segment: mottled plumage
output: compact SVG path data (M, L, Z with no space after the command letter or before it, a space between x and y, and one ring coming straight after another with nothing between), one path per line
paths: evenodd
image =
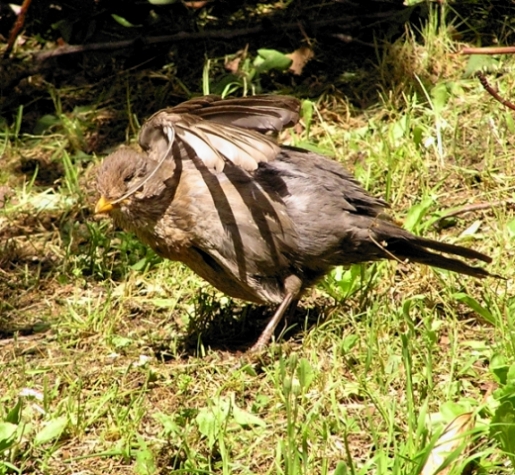
M278 97L276 104L286 110L281 115L273 108L274 96L260 97L256 115L252 115L252 98L229 101L228 116L224 119L223 108L216 99L204 100L203 116L195 116L195 104L177 106L188 112L185 120L173 109L156 113L143 128L140 137L145 153L123 148L105 159L98 173L98 191L102 194L96 211L108 212L119 226L134 233L163 257L183 262L218 289L231 296L258 303L282 304L254 348L260 348L266 344L288 305L335 266L391 258L422 263L477 277L487 277L489 273L455 258L438 254L433 251L490 262L488 256L467 248L418 237L394 224L384 213L387 203L371 196L337 163L319 154L295 148L275 145L271 139L251 130L251 139L267 146L270 142L277 149L274 156L256 160L253 167L240 166L249 156L247 139L239 139L235 120L261 132L293 124L299 105L291 98ZM190 122L197 129L226 136L233 154L232 158L221 152L217 144L207 139L202 147L206 150L213 148L221 161L217 166L204 158L212 153L207 151L199 158L199 147L190 145L187 133L177 133L176 126L179 121L187 132ZM207 114L210 104L218 108L211 116ZM154 175L141 186L142 180L153 171Z

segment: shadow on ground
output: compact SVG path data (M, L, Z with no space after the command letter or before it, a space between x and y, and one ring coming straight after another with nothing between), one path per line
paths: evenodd
M248 351L256 341L274 313L276 307L252 305L237 306L234 302L224 305L204 295L198 299L195 317L191 319L187 329L179 339L174 353L179 353L185 357L196 357L201 356L205 348L239 354ZM329 305L320 304L306 307L301 303L292 315L287 314L285 318L278 326L273 337L282 342L294 341L311 328L325 321L331 314L335 308L334 303ZM153 349L157 357L166 361L176 358L170 352L169 341L164 340L154 343Z

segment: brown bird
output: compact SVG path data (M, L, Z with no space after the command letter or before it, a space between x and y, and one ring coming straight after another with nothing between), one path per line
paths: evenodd
M94 211L110 214L117 225L134 233L161 256L182 262L218 289L230 296L252 302L279 305L274 315L251 350L257 350L266 346L289 305L295 306L304 291L318 281L335 266L384 259L406 260L433 266L480 278L491 275L488 271L434 251L490 263L492 258L477 251L416 236L396 225L384 213L387 203L368 194L341 165L319 154L297 148L277 145L265 132L276 132L297 122L299 107L297 99L283 96L257 96L239 99L222 100L215 96L207 96L158 112L145 123L139 135L143 154L124 147L104 159L97 176L97 186L101 196Z

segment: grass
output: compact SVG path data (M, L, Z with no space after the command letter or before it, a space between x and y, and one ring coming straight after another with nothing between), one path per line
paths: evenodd
M501 205L440 220L444 213L471 203L511 200L515 185L512 147L514 126L512 115L486 94L476 79L463 77L468 58L452 54L461 46L452 38L452 27L433 21L416 41L410 33L376 55L375 64L381 98L362 111L335 90L319 98L308 138L304 132L284 135L285 142L306 143L335 155L374 194L384 196L392 205L392 215L416 233L473 247L492 256L491 271L507 278L481 281L426 267L387 262L336 270L303 299L301 316L283 329L282 338L257 359L238 350L254 340L265 322L267 311L227 299L178 263L160 260L131 236L92 216L95 199L94 166L102 159L81 153L105 113L101 103L88 110L65 110L56 91L51 91L56 111L36 136L22 132L23 109L16 123L1 132L9 169L0 171L1 180L13 193L0 213L0 367L0 473L176 474L418 474L446 424L462 413L472 413L475 418L466 446L450 455L451 473L513 474L515 458L515 417L513 396L515 375L514 224L513 206ZM507 96L515 84L508 73L495 80ZM513 69L514 59L504 58L502 69Z

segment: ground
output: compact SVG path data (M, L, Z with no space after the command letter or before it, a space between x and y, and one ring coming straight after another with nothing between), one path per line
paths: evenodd
M384 262L337 269L304 298L296 316L279 329L271 346L258 356L246 353L273 310L228 299L180 264L162 260L135 239L92 212L96 198L94 171L110 148L123 141L134 143L137 129L146 116L131 113L131 96L149 85L141 82L127 86L126 105L103 97L89 107L76 105L76 89L48 89L54 111L47 118L26 112L31 104L1 125L3 166L0 172L0 358L2 373L0 381L0 473L167 474L418 474L446 424L461 414L470 414L469 431L459 434L462 445L450 458L452 473L513 473L515 417L512 402L515 355L515 310L513 270L515 263L513 114L488 94L474 75L467 74L470 58L456 53L465 45L452 23L430 20L422 32L407 32L389 45L376 46L363 63L346 72L331 86L304 82L301 90L321 92L309 97L315 112L304 115L300 126L279 138L285 143L317 148L349 168L370 192L389 201L393 218L419 235L472 247L493 257L487 270L502 277L479 280L408 263ZM497 57L490 80L505 98L510 98L515 84L512 57ZM123 90L126 78L111 87ZM290 87L286 92L308 97ZM106 123L117 132L106 134Z

